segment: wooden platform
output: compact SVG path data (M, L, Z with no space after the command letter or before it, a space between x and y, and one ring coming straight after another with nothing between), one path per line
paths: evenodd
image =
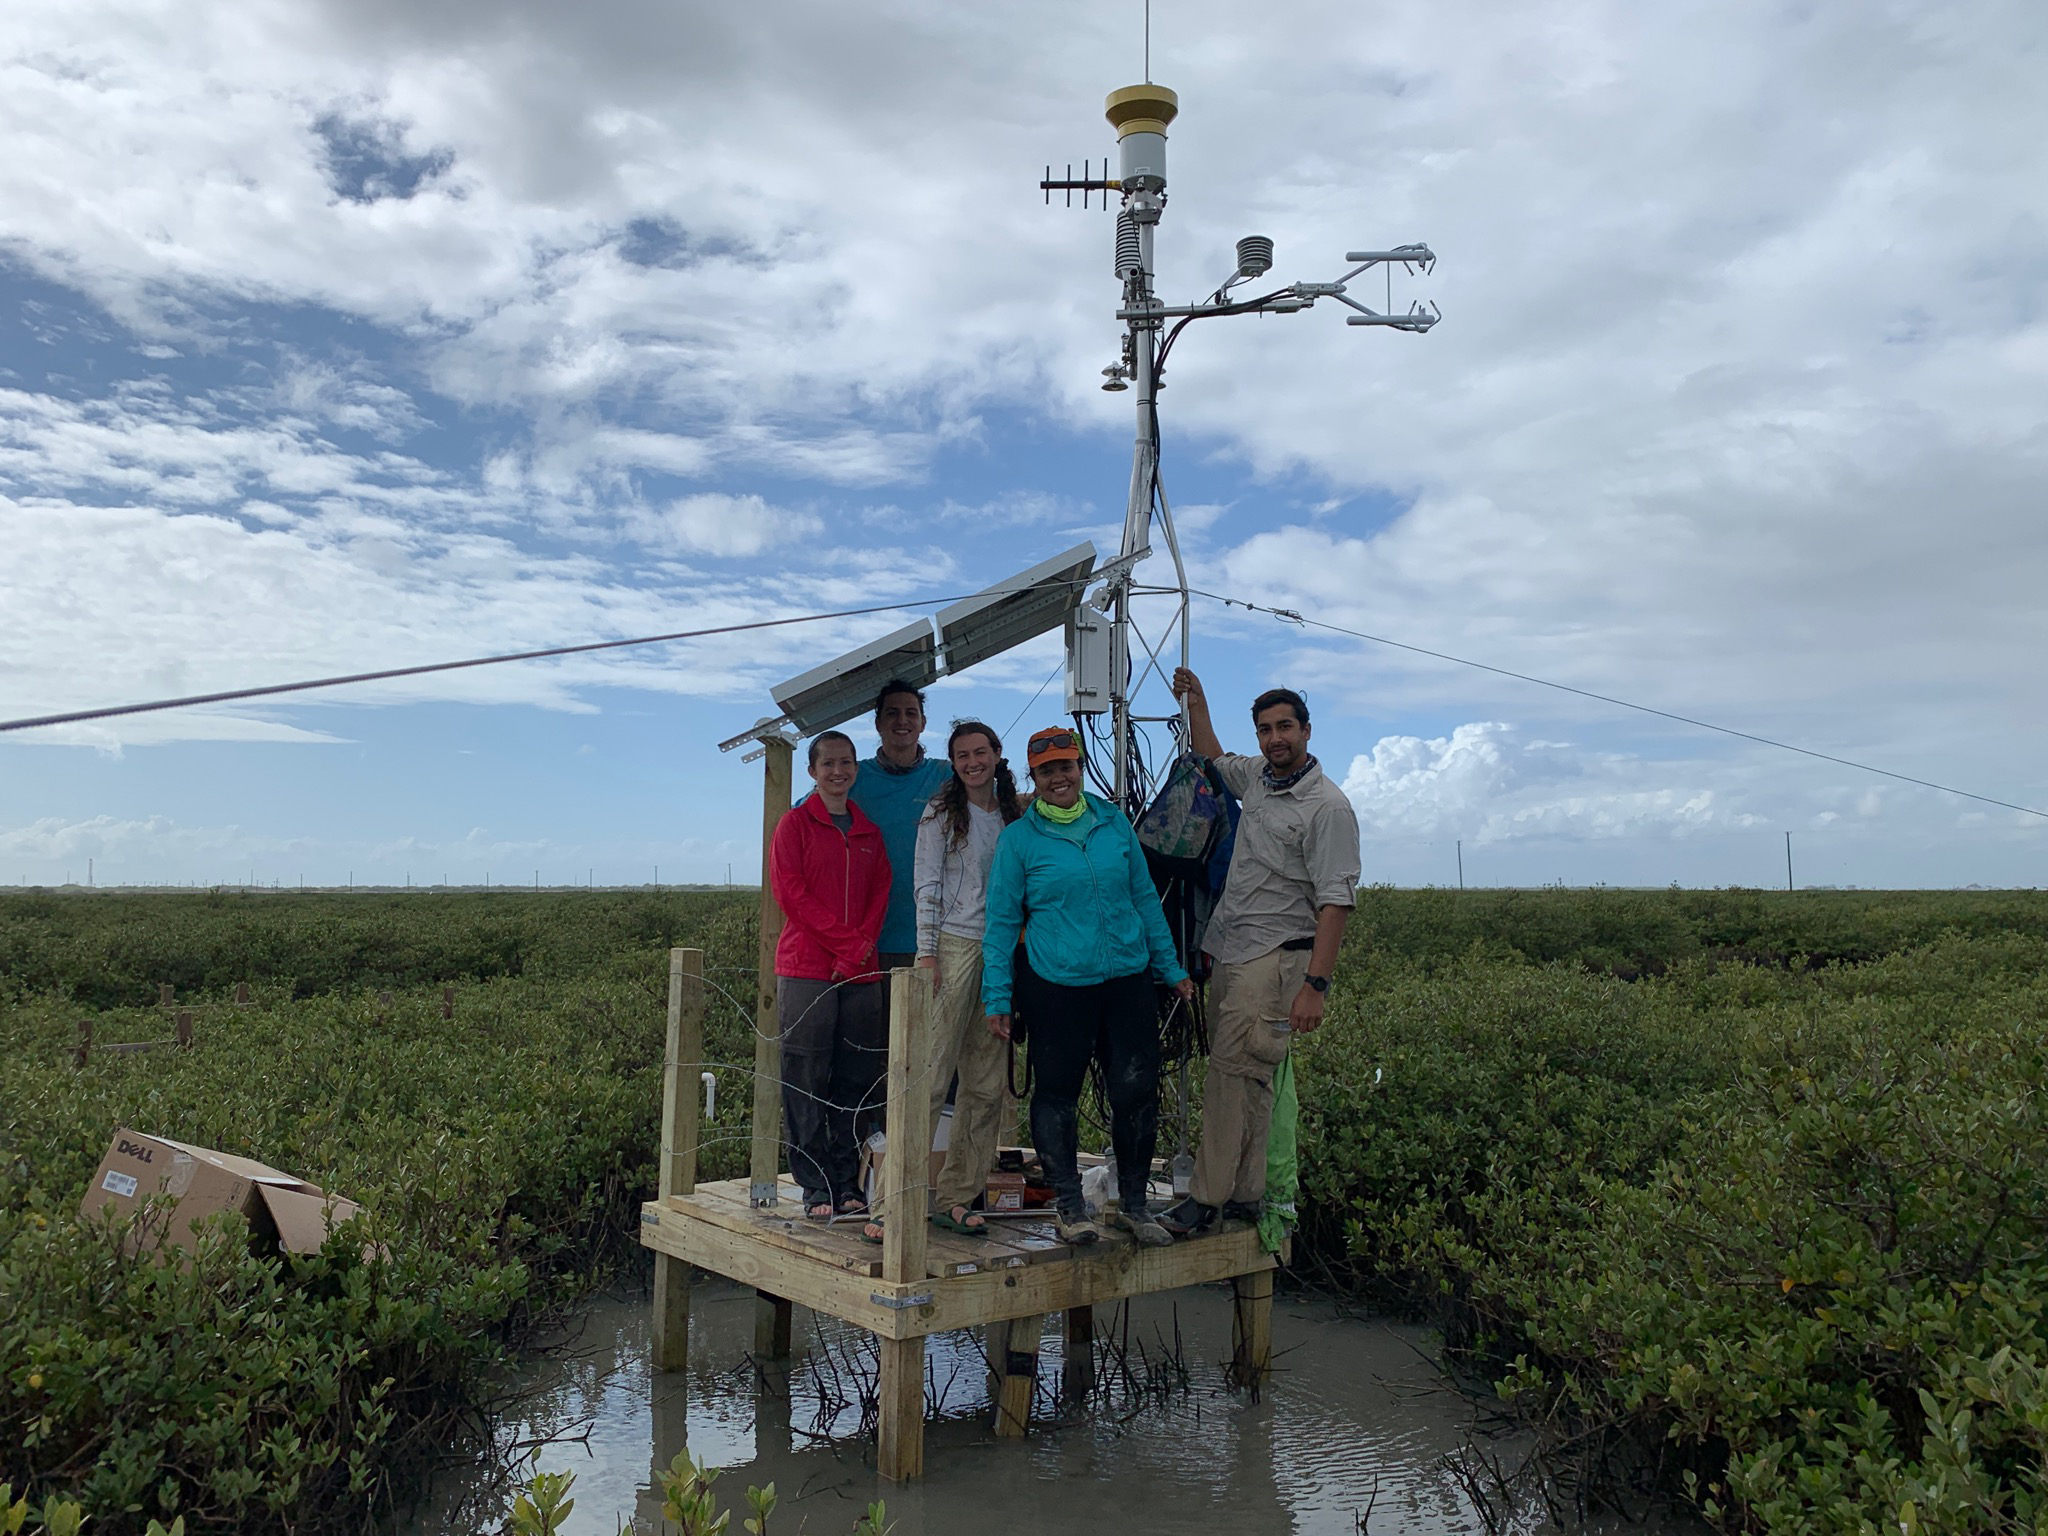
M659 1371L687 1368L690 1276L696 1267L753 1287L759 1297L754 1352L764 1360L788 1356L794 1303L839 1318L875 1335L879 1362L877 1468L888 1479L916 1478L923 1468L924 1339L933 1332L984 1327L998 1436L1026 1433L1045 1315L1063 1312L1070 1360L1090 1357L1095 1304L1228 1279L1235 1293L1232 1372L1241 1385L1256 1385L1269 1368L1274 1257L1261 1248L1255 1228L1239 1224L1164 1248L1145 1248L1118 1231L1079 1249L1059 1241L1045 1220L993 1220L988 1238L964 1238L929 1225L929 978L905 969L891 978L886 1147L878 1185L887 1236L880 1246L863 1241L859 1222L809 1222L798 1189L780 1170L779 1044L770 989L758 991L752 1168L748 1179L697 1184L697 1082L704 1061L702 952L672 949L658 1198L642 1207L640 1239L654 1254L654 1364ZM763 967L773 942L764 923Z
M1048 1221L991 1222L991 1237L976 1240L928 1229L922 1279L883 1281L883 1248L861 1241L859 1223L816 1224L802 1218L801 1193L786 1180L780 1182L776 1207L750 1208L748 1180L728 1180L643 1206L641 1242L661 1254L869 1329L879 1337L900 1339L1094 1305L1139 1295L1271 1271L1275 1260L1260 1247L1255 1228L1234 1224L1222 1232L1159 1249L1142 1248L1124 1233L1109 1232L1101 1243L1077 1250L1057 1240Z

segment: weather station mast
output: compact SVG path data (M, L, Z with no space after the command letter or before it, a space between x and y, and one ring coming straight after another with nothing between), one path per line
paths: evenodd
M1181 332L1195 320L1237 315L1297 313L1329 298L1350 309L1347 324L1425 333L1441 319L1433 303L1394 313L1390 282L1386 311L1376 311L1350 294L1347 285L1374 267L1429 273L1437 258L1425 243L1346 253L1347 270L1330 282L1296 282L1245 298L1236 291L1265 277L1274 263L1273 239L1255 234L1236 241L1236 270L1206 299L1196 304L1166 305L1156 292L1156 238L1167 203L1167 131L1180 112L1177 93L1150 81L1110 92L1104 111L1119 140L1115 177L1106 157L1099 177L1085 159L1080 177L1055 178L1049 165L1040 184L1049 205L1055 191L1071 206L1078 191L1084 209L1100 194L1105 211L1117 195L1113 271L1122 291L1115 317L1126 326L1119 358L1103 371L1105 392L1133 392L1136 436L1120 551L1094 572L1103 584L1067 621L1067 707L1078 718L1108 716L1112 769L1102 786L1134 817L1143 812L1155 782L1144 744L1145 727L1164 724L1183 747L1187 742L1186 716L1176 700L1147 714L1145 702L1166 692L1171 672L1164 658L1177 650L1179 665L1188 661L1190 589L1160 470L1159 396L1165 363ZM1173 586L1141 582L1136 569L1151 555L1155 529L1175 567Z

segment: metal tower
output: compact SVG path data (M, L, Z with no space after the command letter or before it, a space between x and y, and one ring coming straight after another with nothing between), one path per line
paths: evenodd
M1085 208L1099 192L1106 209L1118 194L1113 268L1123 294L1115 316L1126 325L1119 360L1103 370L1107 392L1133 392L1136 432L1126 514L1118 556L1097 570L1105 585L1069 625L1068 706L1077 715L1109 714L1114 765L1106 788L1134 816L1143 810L1154 782L1141 739L1144 726L1164 723L1185 742L1184 712L1145 713L1143 699L1163 693L1170 672L1161 658L1177 645L1180 665L1188 660L1190 593L1160 469L1158 400L1163 364L1181 331L1195 320L1229 315L1295 313L1331 297L1352 310L1347 323L1425 333L1439 321L1439 311L1415 302L1405 313L1377 312L1348 294L1346 285L1372 267L1399 264L1411 273L1432 271L1436 256L1423 244L1346 254L1350 269L1333 282L1290 284L1252 298L1235 298L1232 291L1267 274L1273 263L1273 240L1254 234L1236 242L1237 268L1205 301L1188 305L1165 305L1155 291L1155 238L1167 203L1166 132L1179 113L1176 92L1149 82L1112 91L1104 112L1118 136L1117 176L1092 175L1092 161L1084 161L1082 177L1053 178L1049 165L1041 182L1048 204L1057 189L1070 207L1077 191ZM1140 582L1135 570L1150 554L1155 525L1175 568L1173 586ZM1108 631L1105 680L1089 637L1096 622ZM1158 599L1145 610L1154 616L1152 634L1140 624L1139 600Z

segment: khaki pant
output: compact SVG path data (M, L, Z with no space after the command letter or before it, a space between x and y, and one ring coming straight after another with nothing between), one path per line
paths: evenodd
M1273 1025L1286 1023L1292 1003L1304 982L1311 957L1309 950L1278 950L1239 964L1217 963L1211 989L1209 1024L1211 1047L1204 1091L1201 1138L1190 1192L1197 1201L1211 1206L1260 1200L1265 1193L1267 1146L1273 1102L1273 1073L1288 1051L1292 1034Z
M934 1007L930 1088L934 1125L956 1069L959 1079L947 1156L934 1191L934 1208L941 1211L972 1204L986 1190L987 1176L994 1164L1002 1125L1011 1108L1007 1090L1008 1043L988 1033L981 997L982 947L978 941L942 932L938 936L938 989Z

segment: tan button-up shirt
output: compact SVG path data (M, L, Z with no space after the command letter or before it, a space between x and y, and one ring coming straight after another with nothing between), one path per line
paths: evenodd
M1207 931L1203 946L1218 962L1237 964L1268 954L1287 941L1313 937L1321 906L1354 907L1361 868L1359 831L1355 810L1344 792L1326 777L1319 764L1287 790L1270 791L1263 782L1264 758L1226 753L1214 759L1216 769L1242 806L1225 892Z

